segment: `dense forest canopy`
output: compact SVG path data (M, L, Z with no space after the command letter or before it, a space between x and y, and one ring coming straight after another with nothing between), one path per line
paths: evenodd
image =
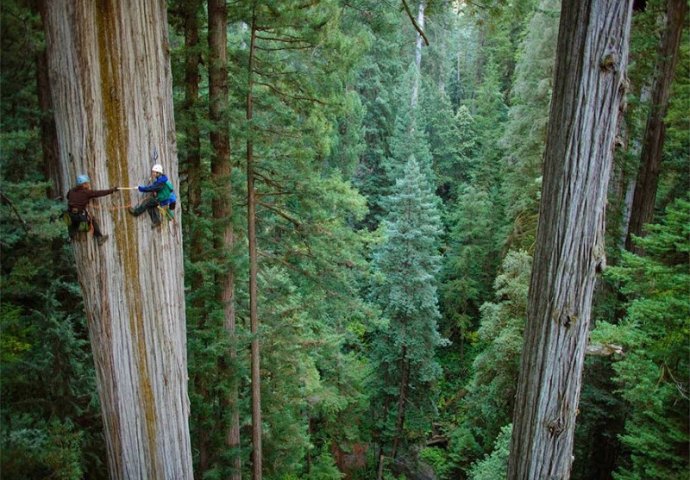
M0 245L2 249L0 323L0 469L5 478L118 479L116 437L122 435L110 401L132 384L137 402L120 401L117 419L142 410L145 464L161 453L156 440L173 416L182 426L174 448L191 448L190 463L179 468L199 479L506 479L525 339L541 341L526 322L537 299L530 280L546 272L538 227L551 179L544 164L562 91L557 94L560 0L401 0L162 1L138 15L124 1L102 1L87 11L72 38L73 58L57 45L60 13L41 0L4 0L0 8ZM604 187L605 237L592 242L601 258L593 291L582 378L573 436L571 479L678 479L690 469L690 257L690 34L687 0L634 1L624 72L603 58L594 71L621 74L621 107L598 112L613 125L610 178ZM121 191L91 201L88 208L110 237L100 246L88 231L70 238L62 216L78 174L90 175L94 191L120 186ZM154 163L161 163L177 195L176 210L163 210L162 227L151 229L149 216L131 217L126 211L148 197L137 191ZM85 107L70 110L68 93L77 89L57 66L60 58L82 73ZM158 478L175 478L161 459ZM133 346L116 351L120 332ZM76 143L85 146L81 157L64 147ZM149 363L118 363L121 354ZM138 314L116 313L129 301Z

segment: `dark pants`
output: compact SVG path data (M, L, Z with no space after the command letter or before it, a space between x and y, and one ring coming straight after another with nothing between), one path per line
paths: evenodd
M150 197L137 206L131 209L131 213L135 216L141 215L144 211L148 211L149 215L154 226L160 225L161 221L160 215L158 209L159 203L155 197Z
M78 211L68 211L71 222L68 228L68 233L70 238L74 238L79 231L79 229L82 223L89 224L93 228L93 232L94 238L98 239L102 234L96 221L85 211L80 212Z

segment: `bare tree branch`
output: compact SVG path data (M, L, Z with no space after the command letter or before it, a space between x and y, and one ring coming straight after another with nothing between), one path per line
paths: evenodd
M0 197L5 203L9 205L17 218L20 222L26 234L30 233L29 232L28 224L24 221L19 212L12 201L3 193L5 192L0 192Z
M427 47L428 45L429 47L429 43L428 39L425 34L419 26L414 17L406 1L407 0L401 0L404 8L414 27L418 32L423 39Z
M317 103L321 105L327 105L326 103L318 99L311 97L292 95L286 93L267 83L257 81L255 84L264 86L268 88L273 91L280 96L286 98L290 98L296 100L302 100L309 101Z

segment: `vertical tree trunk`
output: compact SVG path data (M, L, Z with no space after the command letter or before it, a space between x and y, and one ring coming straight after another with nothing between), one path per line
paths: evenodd
M421 66L423 42L422 36L418 31L415 48L415 76L411 100L411 105L413 110L415 109L418 103L418 99L421 79ZM417 21L418 27L422 30L424 29L425 17L424 12L425 8L425 4L422 0L419 5L418 10Z
M562 6L553 94L544 164L542 200L529 296L528 315L515 410L508 479L568 479L572 462L573 439L596 272L604 263L603 230L607 187L611 168L618 113L624 92L632 2L615 0L566 0Z
M256 18L254 13L252 18L248 70L248 84L246 114L248 127L247 134L247 192L249 261L250 265L249 278L250 319L252 339L251 346L252 431L253 457L252 480L262 480L262 440L260 354L260 345L258 329L259 323L257 305L257 276L258 272L256 230L255 224L256 218L256 203L254 181L253 134L253 74L256 37Z
M227 13L226 0L208 0L209 26L209 82L211 133L211 143L213 150L211 167L216 191L212 206L214 219L221 228L220 234L215 236L215 247L225 268L218 278L220 289L220 299L224 309L224 327L230 338L230 350L229 355L233 360L237 356L235 346L236 321L235 306L235 282L233 266L229 263L229 254L234 244L231 195L232 194L230 148L227 114L228 102ZM237 381L235 372L225 370L231 383L231 391L222 403L230 413L230 420L226 435L226 445L235 452L231 480L241 479L241 459L238 453L240 440Z
M396 423L396 432L392 447L391 458L395 459L397 455L399 445L402 439L404 428L406 399L409 380L409 361L406 354L407 354L406 347L403 345L401 357L401 380L399 388L398 403L398 409Z
M184 77L185 95L183 106L183 111L187 119L184 126L187 143L187 155L185 160L188 176L188 192L187 199L189 211L195 215L200 215L201 197L201 173L200 133L198 115L196 110L199 97L199 93L201 54L199 50L199 20L200 0L188 0L183 4L185 47L185 73ZM201 246L192 238L192 256L201 251Z
M55 120L53 113L52 103L48 73L48 63L46 50L42 50L37 55L36 64L38 101L41 114L40 124L41 126L41 140L43 156L43 168L46 179L51 182L51 186L48 190L47 194L49 198L55 198L60 195L64 194L66 190L63 186L59 171L59 151Z
M184 97L180 116L184 119L182 126L186 142L186 155L181 169L187 171L187 184L185 210L195 218L187 224L187 231L190 235L190 246L189 257L192 264L196 264L202 260L204 249L203 237L195 221L201 213L201 180L202 176L201 157L201 140L197 107L199 96L201 54L199 50L199 12L202 6L202 0L190 0L180 3L185 42ZM198 464L195 477L200 479L209 468L210 455L209 450L209 431L202 427L192 434L197 434ZM207 391L202 373L194 372L192 379L195 391L203 398L207 398ZM200 272L191 277L191 290L196 293L202 286L203 276ZM204 300L198 297L192 301L192 309L199 312L204 308ZM198 315L198 329L203 330L204 316Z
M76 266L84 298L102 408L110 479L192 479L192 463L189 436L182 248L179 218L154 231L145 219L129 217L123 208L107 209L140 199L138 192L120 193L103 200L91 211L111 238L99 248L91 237L74 242ZM165 1L104 0L50 0L43 7L51 88L60 152L61 177L65 186L73 182L76 174L88 173L95 188L135 185L151 171L150 153L155 146L167 174L178 185L177 162Z
M659 48L657 69L652 90L651 107L643 139L640 168L636 184L626 244L626 249L635 250L632 240L632 235L641 236L644 232L644 225L653 221L659 173L665 137L665 127L664 118L667 112L669 95L678 59L680 42L684 25L688 10L687 0L666 0L666 27L663 32Z

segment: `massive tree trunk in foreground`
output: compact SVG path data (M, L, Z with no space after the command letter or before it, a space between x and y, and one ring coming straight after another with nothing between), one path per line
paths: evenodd
M95 201L91 210L110 239L99 248L90 236L74 241L75 260L85 302L104 423L110 479L192 479L192 463L189 437L182 248L179 219L153 231L147 216L132 218L122 206L141 199L141 193L124 191ZM94 188L141 184L150 173L153 149L173 183L178 186L176 149L167 35L166 3L162 1L107 0L87 1L50 0L43 5L52 93L60 151L61 176L64 185L72 184L77 173L89 174Z
M535 255L529 295L528 316L515 410L508 479L566 479L570 476L574 433L596 272L605 262L603 244L606 195L612 160L619 108L624 92L632 2L615 0L566 0L562 7L553 94L544 164L543 189Z
M626 244L626 249L640 252L633 246L632 235L641 236L645 225L653 221L657 189L665 136L665 125L664 121L668 108L669 96L679 55L679 48L688 8L687 0L666 0L666 25L661 38L658 53L658 63L652 90L651 107L647 122L643 140L639 173L635 189Z

